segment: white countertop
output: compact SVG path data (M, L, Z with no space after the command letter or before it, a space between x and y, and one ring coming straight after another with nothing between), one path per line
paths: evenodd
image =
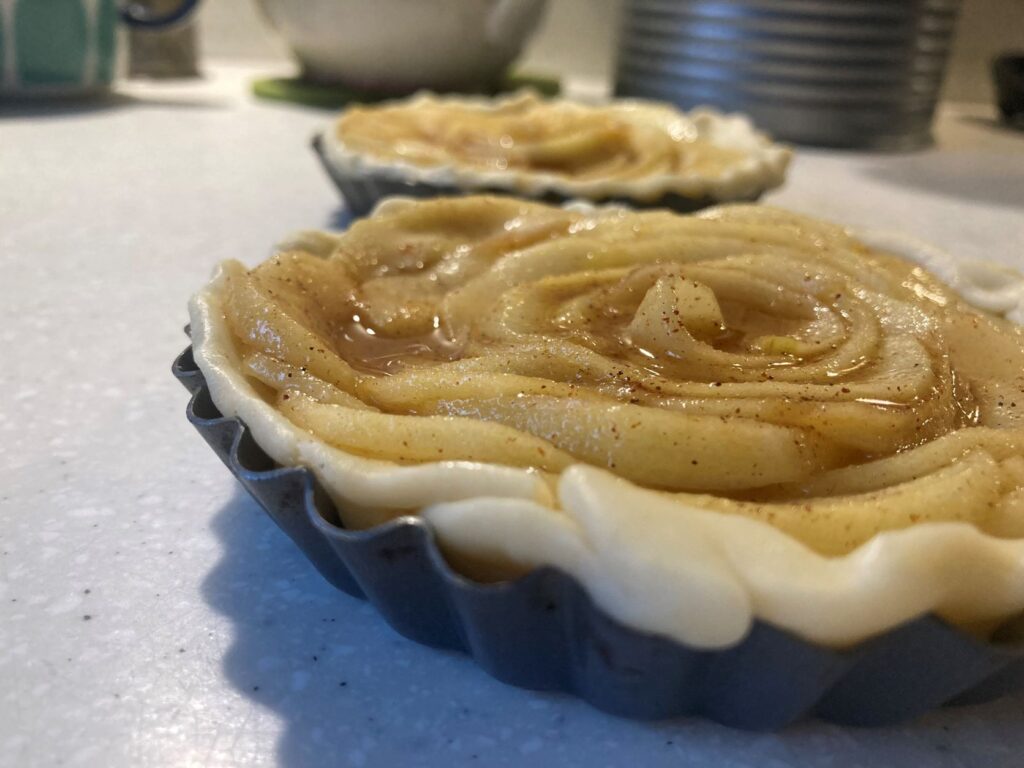
M466 657L419 646L393 633L368 605L332 590L241 489L183 417L187 394L168 372L172 360L185 346L186 300L221 258L258 262L273 242L294 229L331 226L340 203L306 144L324 113L249 99L247 84L255 70L217 66L210 81L181 86L124 86L125 98L84 111L46 106L0 109L0 335L5 353L0 382L0 766L442 766L784 766L1019 766L1024 745L1024 695L977 707L941 711L900 729L851 730L810 722L777 734L744 733L696 720L638 724L602 714L572 697L520 691L492 680ZM803 150L792 169L790 182L769 201L853 225L906 231L966 257L986 257L1024 268L1024 137L995 126L984 110L946 110L939 124L939 149L898 157Z

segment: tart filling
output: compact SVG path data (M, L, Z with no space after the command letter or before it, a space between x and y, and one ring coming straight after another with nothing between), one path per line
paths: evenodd
M335 499L347 527L365 528L408 513L426 518L452 562L479 579L509 578L545 564L575 576L606 611L625 623L700 647L722 647L740 641L755 617L825 645L846 646L930 611L979 634L1024 609L1024 334L1013 322L970 305L919 263L877 250L835 226L765 207L725 206L695 216L547 206L504 198L473 197L419 202L392 200L344 234L306 233L252 271L227 261L191 305L195 357L219 410L246 422L260 446L281 465L307 465ZM1019 314L1022 280L989 288L991 274L919 248L912 254L980 303Z
M497 100L422 94L409 100L347 109L323 135L325 157L334 169L348 175L366 175L473 190L504 190L537 197L549 194L598 200L613 198L652 203L669 194L722 201L751 199L783 182L791 153L759 132L742 115L722 115L704 108L687 114L659 103L621 100L605 106L590 106L563 100L546 101L527 91Z

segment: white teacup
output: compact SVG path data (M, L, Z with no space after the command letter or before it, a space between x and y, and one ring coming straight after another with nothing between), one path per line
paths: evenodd
M315 81L398 94L424 88L439 90L472 90L495 85L538 26L547 0L259 0L268 19L289 45L300 62L305 77Z

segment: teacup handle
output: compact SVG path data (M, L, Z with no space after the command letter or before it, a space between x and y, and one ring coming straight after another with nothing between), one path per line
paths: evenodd
M165 13L156 13L150 10L142 3L130 0L120 10L121 20L127 24L134 27L157 28L172 25L182 20L193 11L199 0L179 0L177 8Z
M521 38L523 33L522 27L533 23L533 14L538 4L537 0L498 0L487 18L485 32L488 41L494 44L500 44L510 39L517 40Z

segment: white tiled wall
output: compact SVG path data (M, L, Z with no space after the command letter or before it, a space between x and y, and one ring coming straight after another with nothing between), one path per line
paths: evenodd
M615 40L615 29L621 0L550 0L547 22L526 52L524 65L529 70L593 76L610 76ZM960 101L988 101L991 97L989 70L991 57L1008 48L1024 52L1024 0L965 0L946 86L946 97ZM205 56L255 59L286 55L285 49L266 26L253 0L206 0L199 20Z

